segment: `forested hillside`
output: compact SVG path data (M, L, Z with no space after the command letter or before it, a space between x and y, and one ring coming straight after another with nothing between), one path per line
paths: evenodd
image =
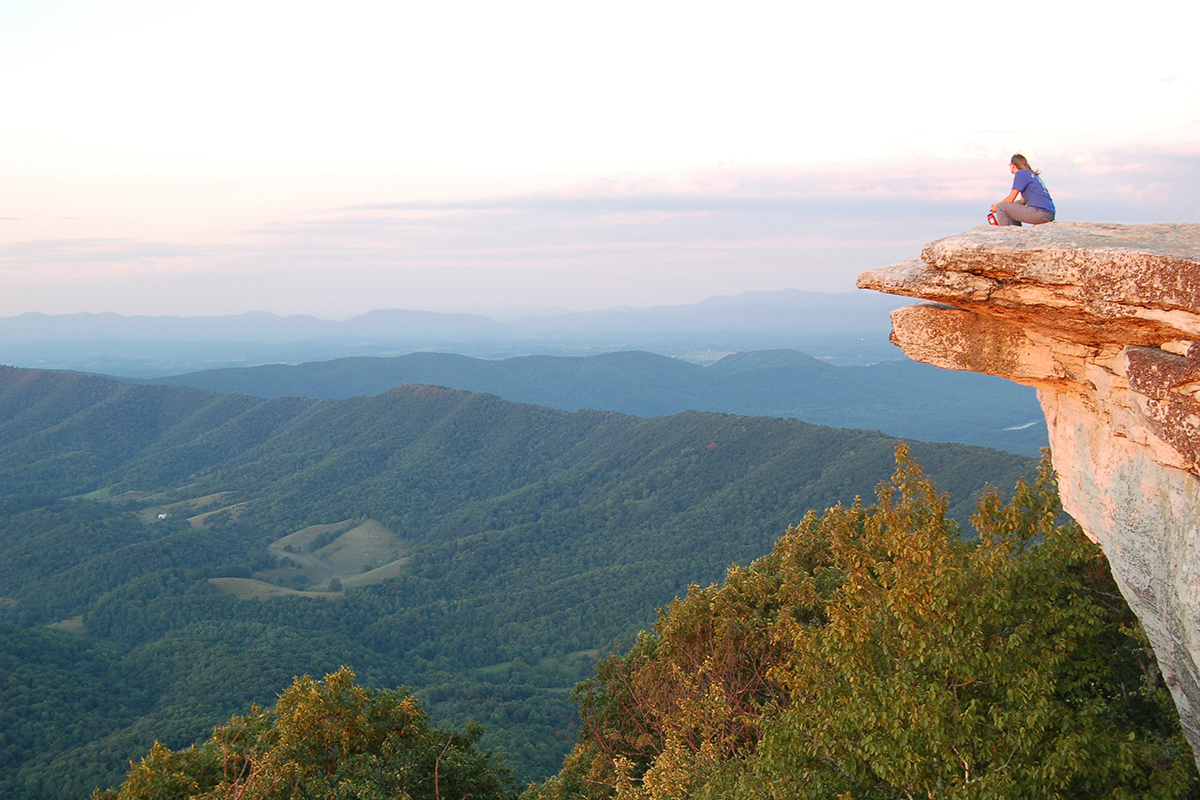
M297 674L322 675L350 663L367 686L413 686L438 725L479 721L489 730L481 743L502 748L521 780L555 772L573 737L568 691L606 650L624 645L690 584L716 580L730 563L747 563L766 552L787 527L811 510L869 495L891 469L895 441L877 433L816 427L795 421L697 412L645 419L598 411L572 413L511 403L490 395L412 386L348 400L262 399L192 389L125 384L93 376L0 368L0 609L5 680L0 715L0 795L16 798L78 797L98 784L109 785L157 738L173 748L206 738L213 725L256 702L265 704ZM913 443L913 454L954 494L961 520L984 481L1007 487L1033 466L1028 459L979 448Z
M509 400L574 411L588 408L651 416L698 410L798 418L815 424L868 429L926 441L951 441L988 446L1032 456L1048 443L1045 424L1034 390L993 376L943 370L903 358L862 367L835 367L793 349L732 353L708 367L645 352L615 352L586 357L532 356L491 361L444 353L418 353L392 358L347 358L321 362L214 370L158 379L157 383L245 393L267 398L290 396L337 398L379 393L398 385L414 383L493 393Z
M607 656L572 694L584 718L579 740L559 774L522 794L523 800L679 800L683 798L957 798L961 800L1104 797L1196 798L1200 782L1173 703L1137 621L1118 593L1103 555L1072 521L1064 525L1047 459L1033 485L1020 483L1007 505L995 492L983 495L972 522L978 536L967 541L944 515L948 504L900 445L894 479L879 486L877 502L810 513L755 564L730 568L724 586L690 587L626 653ZM512 798L506 772L490 753L476 749L477 727L463 734L431 729L418 702L403 691L371 691L355 685L353 672L343 667L320 682L302 676L283 692L273 709L254 708L218 727L202 746L173 751L158 743L130 770L119 791L99 794L93 800L184 800L194 796L281 800L301 796L315 800Z
M1029 798L1196 798L1200 784L1174 705L1136 618L1121 599L1102 552L1073 522L1064 525L1048 462L1033 485L1020 485L1010 503L985 495L973 520L978 536L965 542L945 517L946 501L900 448L894 480L880 488L877 503L810 514L750 568L733 566L722 586L694 587L625 653L608 657L575 693L584 722L580 740L557 777L527 795L527 800L668 800L685 797L807 800L940 798L1014 800Z

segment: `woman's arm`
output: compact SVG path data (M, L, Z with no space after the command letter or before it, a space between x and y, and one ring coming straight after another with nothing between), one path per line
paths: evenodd
M1011 203L1015 201L1017 202L1024 203L1023 199L1018 201L1017 199L1019 192L1014 188L1005 199L999 202ZM992 205L990 210L994 213L997 209L999 203L997 203Z

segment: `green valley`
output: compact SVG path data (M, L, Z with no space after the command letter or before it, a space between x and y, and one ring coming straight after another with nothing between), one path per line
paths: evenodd
M173 749L204 739L218 722L257 703L267 705L297 674L323 675L350 664L366 686L411 686L437 725L483 724L482 746L500 748L521 781L557 772L576 735L570 688L589 676L598 656L624 648L676 597L764 554L805 513L868 496L891 471L896 440L875 432L818 427L794 420L701 412L642 418L604 411L567 412L437 387L403 386L377 395L333 400L252 397L187 388L136 385L85 375L0 368L0 639L6 677L0 721L0 795L16 798L78 797L96 785L111 786L157 739ZM984 482L1005 488L1034 469L1028 458L976 447L912 442L912 452L954 500L949 514L964 523Z

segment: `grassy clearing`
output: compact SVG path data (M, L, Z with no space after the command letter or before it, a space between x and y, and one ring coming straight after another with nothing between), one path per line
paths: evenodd
M406 557L402 557L388 564L370 571L340 578L344 588L355 588L375 584L396 577L402 573L404 567L410 559Z
M368 519L313 553L322 561L332 567L339 576L357 574L368 572L397 560L408 548L391 530L377 521Z
M85 627L82 613L52 624L51 627L70 633L79 634L85 633Z
M269 545L268 550L279 562L280 566L256 573L256 577L265 582L306 586L310 589L327 588L333 579L339 580L344 588L354 588L378 583L399 575L407 562L410 545L377 520L368 519L357 524L355 520L345 520L335 523L309 526L282 537Z
M230 594L240 599L268 600L275 597L294 596L307 597L317 599L337 599L343 596L343 592L327 592L305 591L286 588L259 580L243 578L211 578L207 580L223 593Z
M131 490L116 495L112 494L112 487L103 487L101 488L84 494L76 495L66 498L73 500L86 500L115 502L128 501L145 501L148 496L148 492Z
M505 679L535 669L541 677L558 675L566 686L562 691L567 691L590 673L592 667L602 653L600 649L588 649L565 654L555 657L544 657L537 660L536 664L531 665L520 659L502 662L478 668L472 671L481 679L494 681L500 679Z
M190 520L226 509L218 507L233 492L220 492L199 497L169 502L158 503L146 506L137 512L138 517L144 521L153 521L163 514L174 517L179 516L186 516ZM203 522L198 523L193 521L193 527L201 527ZM227 506L226 508L235 508L238 506Z
M206 519L212 515L227 511L235 520L248 504L247 502L243 502L209 511L188 518L188 522L195 528L204 527Z
M335 523L309 526L282 537L269 546L269 551L278 557L311 551L315 540L322 534L338 534L348 530L354 525L354 520L348 519Z

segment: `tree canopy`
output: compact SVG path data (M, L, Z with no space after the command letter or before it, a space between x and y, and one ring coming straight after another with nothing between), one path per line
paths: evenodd
M319 682L306 675L295 680L271 709L256 708L216 728L211 738L201 746L174 751L157 742L139 764L133 765L119 790L95 791L92 800L214 800L233 797L242 800L427 800L500 800L513 796L508 773L489 752L475 749L478 728L459 733L431 726L418 701L404 690L370 690L356 685L353 671L345 666Z
M530 794L532 798L611 798L646 800L691 797L788 798L966 798L1199 797L1195 767L1150 650L1112 580L1102 553L1073 523L1059 524L1061 512L1047 459L1034 485L1020 484L1010 503L989 492L978 504L975 541L965 541L946 517L947 502L900 447L893 481L880 487L876 506L834 507L791 528L770 554L748 568L732 567L723 586L692 587L628 653L608 657L575 693L584 722L579 742L559 775Z

